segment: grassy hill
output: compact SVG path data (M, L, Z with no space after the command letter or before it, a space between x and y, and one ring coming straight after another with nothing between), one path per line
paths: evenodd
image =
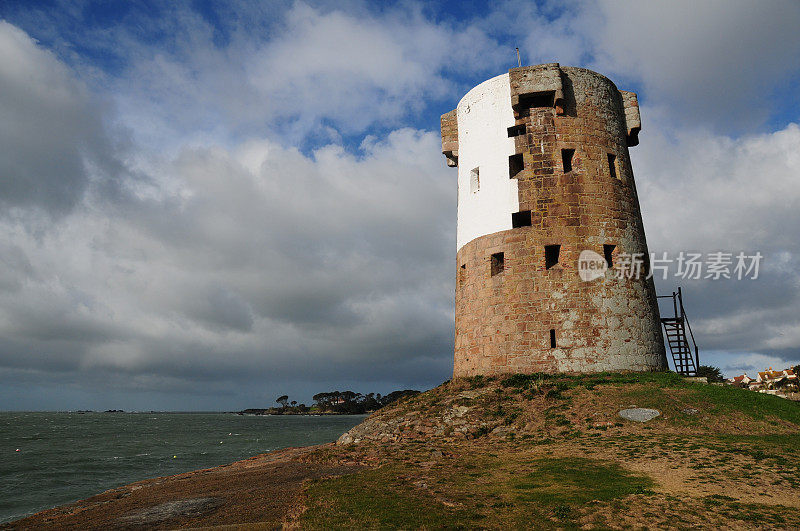
M294 523L305 528L466 527L490 528L615 527L800 527L800 404L735 388L687 382L673 373L577 375L517 375L505 378L475 378L455 380L378 412L342 437L339 445L318 450L316 459L367 465L361 472L308 483ZM645 424L622 419L617 412L628 407L654 408L662 414Z
M642 374L558 375L517 375L509 377L459 379L381 409L341 437L338 444L275 451L224 466L138 482L33 515L21 521L0 525L0 529L228 528L249 529L302 528L306 529L467 528L493 529L612 528L800 528L800 403L729 387L690 383L671 373ZM644 424L620 418L619 410L634 407L658 409L660 415Z

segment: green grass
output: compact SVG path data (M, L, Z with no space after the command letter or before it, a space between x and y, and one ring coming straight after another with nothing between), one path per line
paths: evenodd
M432 416L454 405L468 405L472 424L468 440L442 440L441 445L452 445L446 459L430 462L430 439L413 440L388 450L391 456L382 467L313 483L307 489L308 510L301 518L301 526L314 529L459 528L576 528L582 525L601 527L611 525L632 508L655 526L681 526L683 522L721 526L725 524L800 527L800 516L787 509L739 501L736 486L788 489L800 489L800 432L800 404L741 389L688 382L675 373L658 373L607 373L587 375L519 374L500 379L476 377L408 400L400 407ZM705 496L672 495L655 489L653 478L627 470L628 462L666 458L668 468L692 470L689 482L704 489ZM663 415L646 425L628 425L613 415L628 404L658 409ZM510 425L517 434L513 439L487 436L491 428ZM459 397L461 391L491 387L474 398ZM585 457L598 448L612 449L602 459ZM593 425L596 419L616 421L612 429ZM682 412L689 407L699 410L694 416Z
M704 385L692 384L691 389L693 398L702 401L706 401L713 406L712 413L728 413L738 411L753 418L759 420L769 416L800 425L800 402L791 401L774 396L726 386Z
M574 508L594 500L605 501L622 497L632 494L648 494L652 492L653 480L647 476L630 472L615 463L601 460L576 457L572 458L542 459L531 462L533 470L515 484L521 501L532 503L544 508L551 507L567 507Z
M532 395L545 394L551 398L561 398L564 391L579 387L591 390L599 385L628 386L634 384L646 384L642 387L626 389L625 397L643 402L640 407L652 406L657 408L668 399L667 392L671 389L681 389L686 393L684 397L707 406L700 410L705 413L720 414L739 412L758 420L768 417L775 418L800 425L800 403L773 396L728 386L711 385L688 382L674 372L644 372L642 373L602 373L587 375L550 374L540 373L511 375L500 382L503 387L529 391Z
M304 529L362 529L413 528L441 528L446 529L463 528L466 523L478 520L483 517L475 511L446 506L432 497L416 491L413 486L398 482L399 470L390 466L316 482L308 490L309 505L301 520Z
M354 474L315 482L308 489L308 509L301 518L303 528L321 529L456 528L550 528L555 524L572 527L588 502L615 500L632 494L651 495L654 482L649 477L627 471L613 462L582 458L540 458L533 460L509 461L508 456L468 456L437 472L432 470L423 487L418 484L415 468L400 464L395 464Z

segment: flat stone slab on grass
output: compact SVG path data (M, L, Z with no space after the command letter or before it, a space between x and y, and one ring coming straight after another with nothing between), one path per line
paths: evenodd
M684 377L683 380L688 382L695 383L708 384L709 382L707 377L700 377L696 376L694 377Z
M619 415L623 418L633 421L640 422L647 422L655 418L660 415L659 411L654 409L640 408L630 408L619 411Z

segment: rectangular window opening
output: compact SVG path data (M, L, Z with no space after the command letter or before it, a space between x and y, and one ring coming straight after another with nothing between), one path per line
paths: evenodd
M545 245L545 253L546 269L549 269L558 264L559 260L560 249L560 245Z
M523 211L512 213L512 228L517 228L527 226L531 226L532 223L531 218L531 211L527 210L528 211Z
M616 167L616 156L613 154L608 154L608 161L610 174L612 178L619 178L618 173Z
M507 128L508 136L509 137L523 136L526 132L526 128L525 124L520 124Z
M502 252L491 254L491 276L494 276L504 271L504 253Z
M523 155L521 153L509 156L509 177L514 178L522 171L524 167L523 160Z
M613 252L616 246L614 245L607 244L603 246L604 250L604 255L606 263L609 269L613 268Z
M480 177L479 166L470 171L470 192L475 193L479 191L480 187Z
M568 172L572 171L572 159L576 149L561 149L562 160L562 164L564 173L568 173Z
M554 98L555 94L554 91L547 91L543 92L539 92L519 96L519 103L520 107L529 108L550 108L554 107Z
M550 347L552 348L556 348L556 333L555 329L550 329Z

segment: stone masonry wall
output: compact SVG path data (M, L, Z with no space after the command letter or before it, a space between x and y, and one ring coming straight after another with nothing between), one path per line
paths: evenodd
M456 111L454 110L441 116L441 125L442 151L447 159L448 166L457 166L458 156L458 133Z
M531 212L531 225L485 235L464 244L457 253L456 322L454 376L524 372L592 372L610 370L654 370L667 368L653 280L616 278L611 268L603 278L584 283L577 274L578 256L586 248L604 256L604 245L614 245L612 259L616 264L620 253L648 253L628 148L639 129L638 104L633 93L621 94L610 80L592 71L553 64L510 70L511 92L518 136L514 140L517 153L522 155L522 170L513 177L518 180L520 211ZM561 245L557 264L547 270L544 251L547 245ZM573 149L572 169L566 172L561 159L563 149ZM497 273L498 263L492 264L492 254L503 253L503 269ZM554 332L555 347L550 346Z

